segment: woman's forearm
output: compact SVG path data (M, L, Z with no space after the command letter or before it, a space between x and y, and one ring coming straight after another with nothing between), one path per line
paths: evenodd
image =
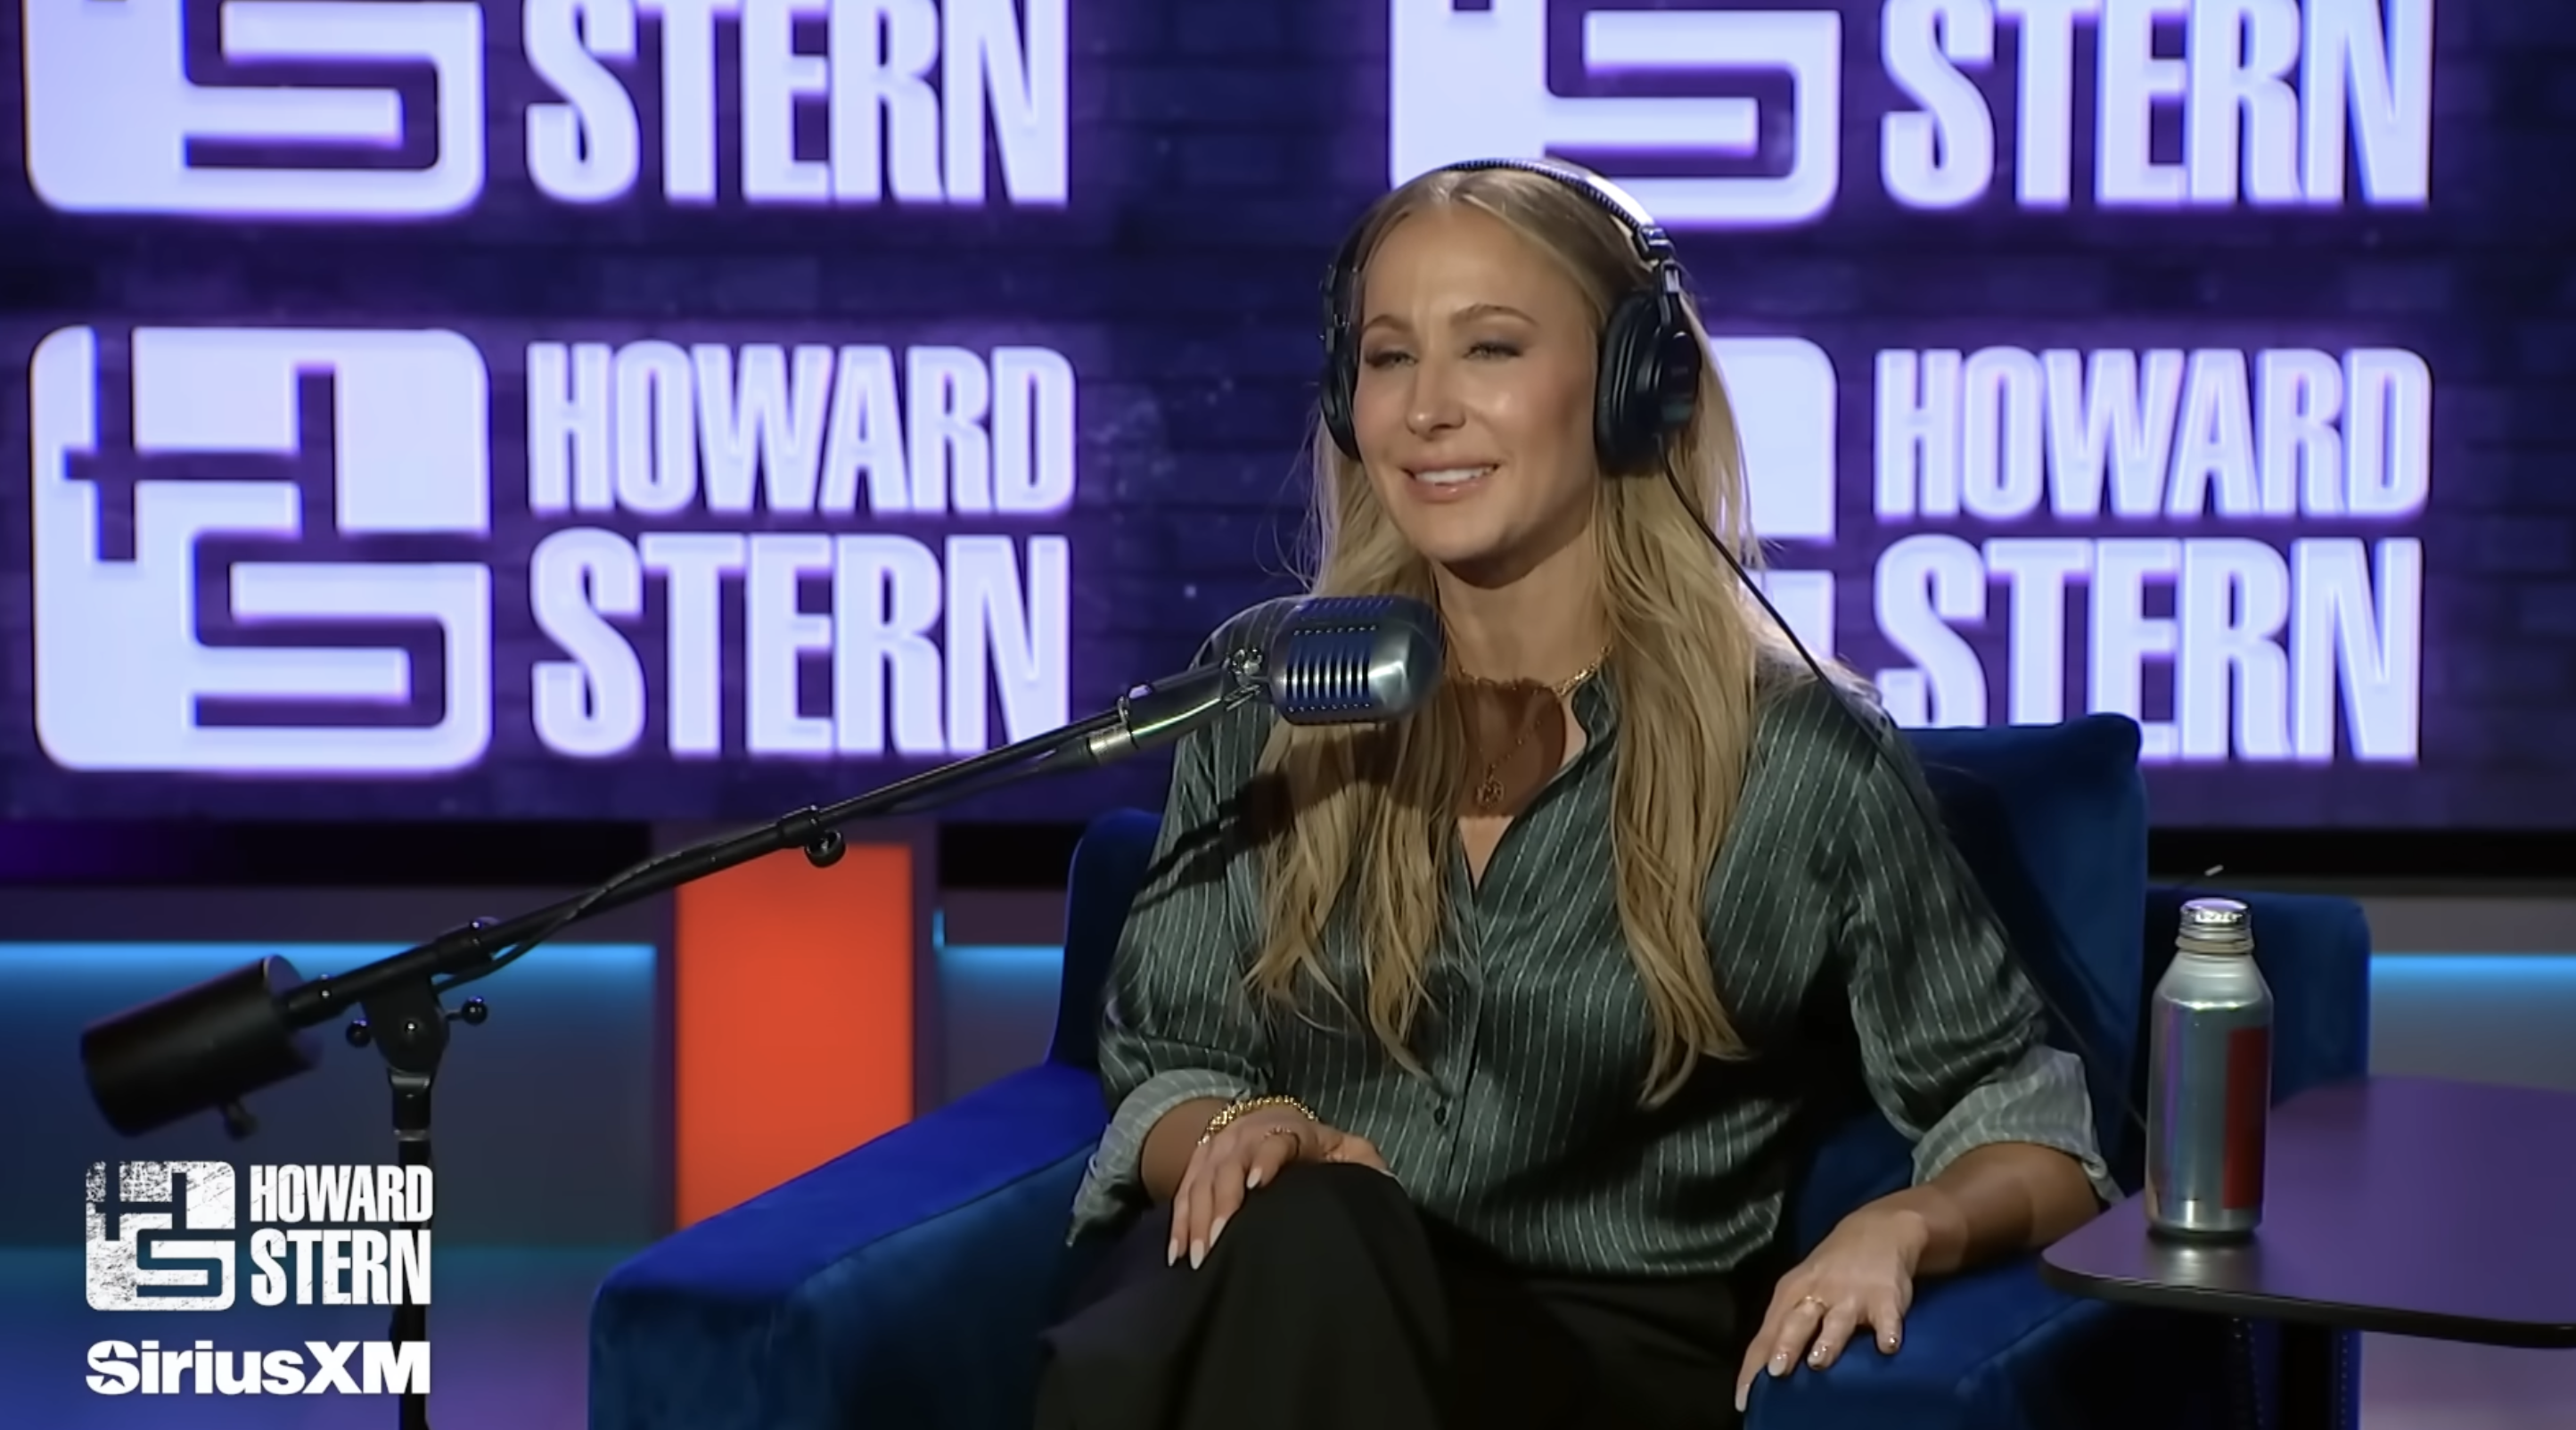
M2011 1254L2046 1246L2084 1224L2099 1210L2099 1202L2079 1161L2055 1149L2027 1143L1999 1143L1974 1148L1955 1159L1932 1181L1893 1194L1876 1205L1890 1212L1922 1217L1926 1234L1918 1275L1940 1275L1965 1269Z
M1157 1120L1147 1134L1140 1159L1140 1178L1150 1198L1157 1205L1169 1202L1179 1185L1197 1145L1209 1122L1229 1104L1226 1098L1198 1098L1177 1105Z

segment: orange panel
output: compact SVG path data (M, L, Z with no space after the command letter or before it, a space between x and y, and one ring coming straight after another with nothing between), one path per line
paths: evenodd
M913 848L852 842L840 863L821 871L790 850L684 886L676 893L674 995L676 1219L682 1227L745 1201L909 1120L914 1106L914 984L917 907Z

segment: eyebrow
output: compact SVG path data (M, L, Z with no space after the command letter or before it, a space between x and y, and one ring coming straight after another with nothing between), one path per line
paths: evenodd
M1498 317L1514 319L1535 325L1536 320L1524 311L1505 304L1486 302L1467 305L1457 310L1451 315L1454 321L1465 322ZM1405 327L1403 320L1391 314L1382 312L1368 320L1362 327L1363 333L1383 326Z

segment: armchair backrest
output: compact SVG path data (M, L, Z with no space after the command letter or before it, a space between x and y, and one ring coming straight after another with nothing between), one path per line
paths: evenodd
M2139 913L2147 892L2147 813L2144 783L2138 767L2140 727L2122 715L2088 715L2056 725L1926 730L1908 733L1951 836L1973 871L2028 976L2038 985L2059 1024L2051 1041L2083 1058L2098 1130L2117 1130L2138 1066L2142 941Z
M1077 845L1069 869L1062 978L1048 1061L1089 1071L1097 1071L1097 1038L1106 979L1125 923L1146 876L1160 824L1159 816L1137 808L1111 809L1093 821Z

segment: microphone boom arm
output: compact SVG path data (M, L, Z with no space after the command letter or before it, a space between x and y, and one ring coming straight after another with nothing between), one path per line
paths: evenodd
M1041 772L1062 768L1091 768L1168 744L1238 706L1265 693L1267 656L1261 648L1246 646L1219 660L1162 680L1135 687L1119 699L1115 718L1105 728L1066 740L1039 761Z
M977 792L988 779L1027 763L1039 774L1059 766L1048 756L1117 728L1125 716L1125 701L1120 708L821 807L805 807L760 826L691 846L653 860L590 892L504 921L475 921L399 954L342 974L318 978L292 989L280 1000L287 1024L298 1029L326 1022L409 980L446 975L470 978L489 969L500 951L525 949L572 924L787 849L804 849L819 868L838 860L843 847L839 827L858 820L909 813Z
M1278 653L1248 644L1207 665L1131 689L1108 712L845 799L655 856L574 897L504 921L479 920L352 971L300 982L285 958L274 956L86 1027L80 1046L91 1094L112 1127L132 1137L212 1106L237 1139L254 1126L241 1101L249 1094L313 1067L318 1058L308 1030L349 1013L364 1013L345 1028L350 1044L378 1048L392 1084L398 1162L406 1166L431 1166L431 1095L453 1021L479 1025L489 1014L480 997L449 1011L444 993L492 973L577 922L787 849L801 849L817 868L835 863L847 849L840 827L857 820L914 813L1030 776L1089 769L1170 744L1254 698L1266 698L1293 722L1386 718L1416 703L1439 673L1435 618L1427 611L1392 610L1384 599L1327 598L1306 603L1314 621L1301 649L1293 626ZM390 1336L399 1345L426 1341L426 1305L395 1307ZM407 1389L398 1397L400 1430L428 1430L425 1392ZM1359 641L1379 657L1359 661Z

